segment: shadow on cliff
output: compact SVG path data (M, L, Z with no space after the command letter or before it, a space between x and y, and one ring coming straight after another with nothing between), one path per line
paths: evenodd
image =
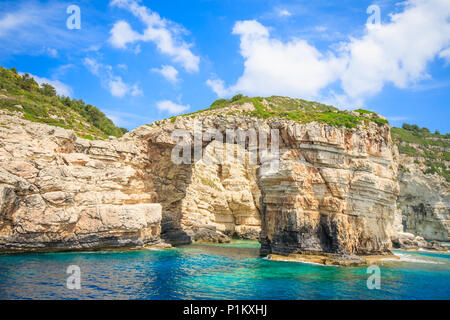
M192 180L192 172L193 168L191 164L174 164L171 159L172 145L158 144L149 142L148 155L149 162L146 171L147 177L145 181L147 189L154 195L154 202L160 203L162 207L161 238L166 242L174 245L187 244L192 243L192 236L187 233L182 227L181 223L182 217L182 201L186 195L186 191Z

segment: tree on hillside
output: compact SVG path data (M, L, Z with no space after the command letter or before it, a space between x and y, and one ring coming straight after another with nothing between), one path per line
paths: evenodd
M234 102L239 100L243 98L244 96L242 94L238 94L234 96L233 96L231 100L231 102Z
M32 90L39 87L35 80L27 73L26 73L20 78L22 79L21 83L21 87L22 89L31 91Z
M41 86L42 89L41 90L44 95L51 96L56 96L56 89L54 87L47 83L43 83Z

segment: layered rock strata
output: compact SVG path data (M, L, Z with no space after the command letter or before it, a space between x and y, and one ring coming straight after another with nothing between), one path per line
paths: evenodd
M448 182L442 177L437 174L424 174L423 166L418 163L414 162L414 158L403 155L399 155L399 162L401 166L398 175L398 180L400 184L400 192L398 201L401 212L401 227L402 231L422 237L426 240L435 241L449 241L450 231L450 187Z
M223 235L238 235L249 226L257 228L257 221L261 220L260 239L263 253L285 254L296 253L377 254L390 253L391 238L394 233L394 215L399 188L395 179L396 167L392 157L392 143L388 124L383 126L372 123L354 129L340 128L314 122L303 124L284 119L258 119L243 115L235 116L233 110L221 110L221 114L205 112L194 117L184 116L158 125L142 127L133 131L130 135L149 142L150 171L153 176L150 182L163 208L163 235L170 241L177 243L202 240L215 241L224 241ZM201 124L203 136L208 136L207 132L213 130L225 136L227 130L255 130L259 136L263 132L270 137L270 129L278 130L280 139L279 149L280 155L279 170L270 174L261 174L261 158L255 167L244 162L229 166L226 161L219 161L221 151L230 147L227 142L207 139L201 142L203 153L217 160L217 164L205 166L202 159L189 164L175 165L170 159L172 150L177 143L171 134L176 130L186 130L189 134L189 140L194 141L195 122Z
M160 243L161 206L153 201L154 195L146 190L145 182L144 158L146 145L126 138L120 140L92 141L78 138L69 130L28 121L2 113L0 117L0 251L46 251L75 250L155 245Z
M391 239L395 233L394 213L397 209L398 185L389 126L369 122L352 129L313 122L301 124L291 120L277 118L261 119L243 114L253 106L243 105L239 109L225 108L217 112L203 112L194 116L181 116L158 125L139 127L122 138L92 141L78 138L69 130L29 122L2 113L0 129L0 247L1 251L26 250L64 250L156 244L162 239L171 244L198 242L224 242L236 237L261 240L263 254L334 254L343 255L388 254L391 248ZM194 133L198 124L201 132L200 149L202 157L196 158L196 150L191 150L190 162L174 163L173 154L180 141L172 135L178 129L186 133L186 143L195 142ZM279 134L279 170L264 170L273 158L261 155L260 137L268 137L268 145L273 141L272 129ZM248 136L241 145L236 139L223 139L230 132L255 133L258 145L252 150Z

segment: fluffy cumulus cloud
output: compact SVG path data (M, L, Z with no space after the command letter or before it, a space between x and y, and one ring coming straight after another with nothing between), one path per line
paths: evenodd
M226 88L220 79L209 80L207 84L220 96L224 96L238 92L242 92L252 95L267 95L267 93L294 96L299 96L311 98L315 97L323 87L336 80L346 65L330 52L322 53L302 39L294 39L288 42L284 42L271 38L268 29L255 20L236 22L232 33L240 36L240 51L245 60L244 67L244 72L235 85Z
M375 25L367 24L364 35L359 38L350 38L347 42L331 47L340 48L333 51L322 52L305 40L297 38L284 42L271 37L268 28L254 20L236 22L232 33L240 37L240 52L244 59L244 72L234 85L226 86L221 79L211 79L206 82L219 96L227 96L239 92L251 95L265 95L270 94L285 95L315 99L331 100L338 105L353 104L361 104L367 98L381 91L385 83L391 83L397 87L404 88L428 77L427 64L438 56L447 60L450 41L450 2L446 0L412 0L404 3L403 12L391 14L389 23ZM339 92L332 91L330 87L338 88Z
M173 66L167 65L162 65L160 69L156 68L152 68L151 71L154 72L161 74L166 80L172 83L174 83L178 82L178 72Z
M176 114L181 113L188 110L191 107L188 105L181 105L173 102L169 100L165 100L157 102L157 107L160 111L164 111L170 114Z
M71 87L58 80L52 80L47 78L41 77L31 74L29 75L40 85L44 84L45 83L52 85L55 89L58 95L60 95L72 97L73 95L73 91ZM20 75L23 75L25 73L19 72Z
M128 22L121 20L116 22L110 32L111 36L109 41L114 47L121 48L125 48L129 45L138 42L153 42L160 52L171 57L176 62L181 64L187 72L197 72L199 69L199 57L193 54L190 49L190 45L179 38L179 34L182 33L179 26L168 20L160 17L158 13L152 11L146 7L139 5L137 1L133 0L112 0L110 3L111 6L116 7L130 11L136 17L146 26L142 33L133 30Z
M100 79L103 86L108 89L112 96L121 98L127 95L134 96L142 95L142 91L137 84L131 85L124 82L120 76L114 75L112 67L109 65L105 65L91 58L85 58L82 63L87 67L89 71Z
M367 33L361 39L353 39L344 47L348 64L344 72L341 76L343 90L350 98L363 98L374 94L380 91L385 83L391 83L400 88L404 88L413 83L429 76L426 71L428 62L432 61L441 50L450 44L450 2L445 0L418 0L409 2L402 13L391 15L391 22L383 25L367 25Z

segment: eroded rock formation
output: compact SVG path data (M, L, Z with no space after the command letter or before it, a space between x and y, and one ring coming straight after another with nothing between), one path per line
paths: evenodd
M224 242L236 237L261 240L263 254L337 254L344 255L385 254L391 251L391 241L398 232L406 231L421 235L418 219L415 206L420 205L408 197L410 185L414 185L415 174L398 176L389 126L370 122L352 129L313 122L302 124L289 120L276 118L262 119L247 116L241 112L253 107L244 104L237 109L230 107L189 116L181 116L157 125L139 127L122 138L92 141L78 138L69 130L31 122L2 113L0 123L0 251L39 250L46 251L161 244L160 236L166 243L179 244L198 241ZM226 130L254 130L259 138L263 132L270 140L270 129L279 130L279 170L268 174L261 172L262 158L258 156L257 163L252 163L250 149L207 134L212 129L226 137ZM192 140L196 122L200 123L203 137L209 137L200 142L202 157L189 163L177 164L172 161L172 153L177 141L171 136L175 129L187 130ZM448 203L444 189L436 199L435 186L429 185L433 215L441 217L439 221L448 221ZM433 219L425 228L436 239L445 239L444 230ZM244 160L237 162L226 157L230 149L233 154L241 154ZM398 206L399 178L403 189ZM428 197L426 192L420 190L420 196Z
M93 141L77 138L72 131L56 127L35 123L2 113L0 117L0 251L42 251L73 250L138 246L159 244L161 206L153 201L154 195L146 190L145 182L144 158L146 145L126 138L119 140Z
M437 174L432 175L428 174L424 174L424 168L418 163L414 162L414 158L403 155L399 155L399 162L401 165L398 176L401 190L398 201L401 214L402 231L416 235L428 240L449 241L450 232L450 190L449 183L442 177Z
M394 215L399 184L395 181L396 167L392 157L392 143L388 124L383 126L372 123L353 129L340 128L318 123L301 124L285 119L260 119L243 116L235 116L233 110L221 110L221 114L205 112L195 117L179 117L174 121L166 121L158 126L147 126L136 129L130 135L149 141L153 187L163 208L163 233L170 242L181 242L193 240L223 241L223 235L239 235L250 226L256 230L258 220L261 219L261 233L262 253L290 254L297 253L381 254L391 252L391 238L394 233ZM209 129L213 129L225 135L227 129L248 131L253 129L259 134L264 131L268 136L271 129L278 129L280 138L280 171L267 175L261 175L259 168L245 163L236 165L222 164L205 166L202 160L191 164L175 165L170 161L171 151L176 143L170 135L176 129L187 129L193 142L195 121L200 122L204 137ZM202 141L204 155L218 159L221 150L227 150L227 142Z

